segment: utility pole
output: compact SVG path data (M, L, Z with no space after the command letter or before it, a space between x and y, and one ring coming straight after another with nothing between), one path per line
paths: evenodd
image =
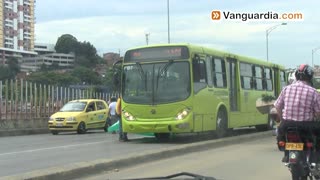
M146 33L145 35L146 39L146 43L148 46L149 42L149 37L150 33Z
M167 21L168 25L168 44L170 44L170 22L169 9L169 0L167 0L167 13L168 23Z

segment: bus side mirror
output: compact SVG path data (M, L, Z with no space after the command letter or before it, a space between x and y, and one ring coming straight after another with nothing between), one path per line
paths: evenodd
M113 80L112 78L114 88L118 91L120 91L121 79L122 65L122 61L120 60L118 61L116 61L113 65Z

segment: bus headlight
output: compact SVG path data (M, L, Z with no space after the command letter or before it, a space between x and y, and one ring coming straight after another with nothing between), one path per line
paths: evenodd
M124 111L126 112L123 112L124 117L128 120L131 121L135 120L135 117L130 114L131 113Z
M177 120L181 120L185 118L190 112L190 110L189 109L185 109L183 110L177 114L176 119Z

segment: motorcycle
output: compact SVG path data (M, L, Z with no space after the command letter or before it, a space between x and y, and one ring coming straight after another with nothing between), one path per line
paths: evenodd
M292 127L288 127L285 134L285 141L278 141L278 147L280 151L284 151L285 155L283 160L284 164L288 167L290 171L292 176L292 180L307 180L308 178L311 180L315 179L316 180L320 180L320 159L319 152L320 148L319 133L314 129L309 128L305 129L306 128Z

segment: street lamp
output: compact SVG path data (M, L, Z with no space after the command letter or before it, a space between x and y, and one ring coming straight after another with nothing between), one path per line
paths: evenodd
M312 68L314 65L314 54L318 49L319 51L320 47L319 47L312 49Z
M148 46L149 42L149 37L150 33L147 33L145 34L146 38L146 43Z
M167 0L167 15L168 21L167 19L168 33L168 44L170 44L170 20L169 16L170 18L169 13L169 0Z
M283 25L287 25L287 23L280 23L282 24L278 24L267 29L266 32L266 47L267 57L267 61L269 61L268 48L268 37L272 30L276 29L277 27Z

